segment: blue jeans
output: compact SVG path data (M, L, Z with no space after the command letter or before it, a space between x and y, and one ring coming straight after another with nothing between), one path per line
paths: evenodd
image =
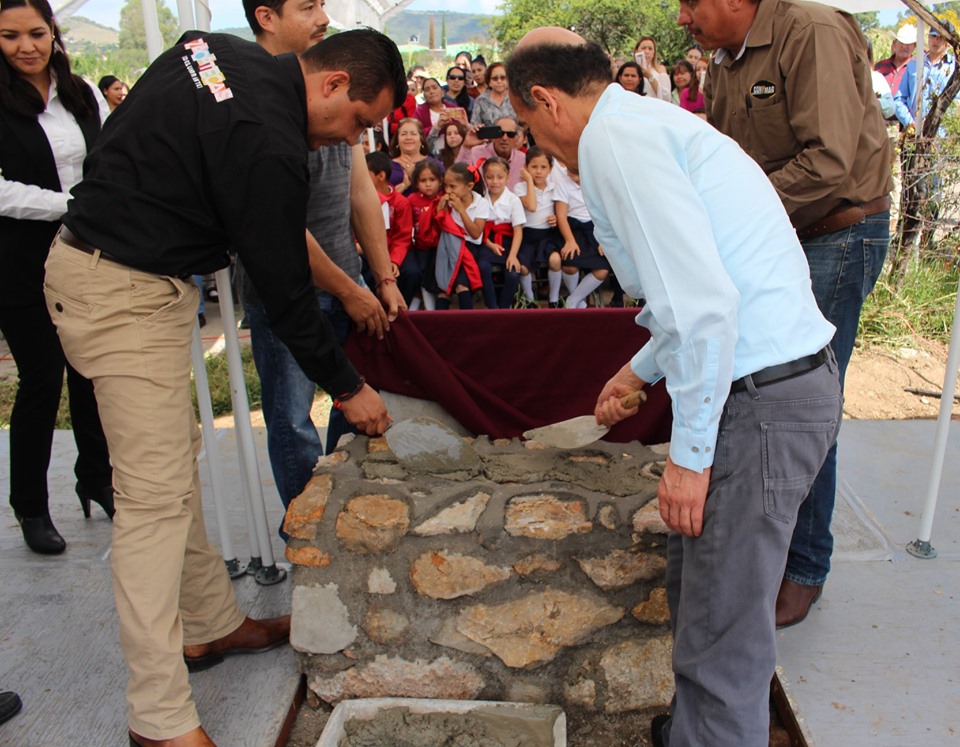
M889 211L867 216L864 221L836 232L801 242L809 263L814 295L821 312L837 329L831 345L837 358L842 388L856 337L862 305L872 290L882 270L889 244ZM836 495L837 447L833 444L809 494L799 510L788 557L785 577L797 583L810 586L823 585L828 574L833 547L833 538L830 528Z
M325 452L318 431L310 415L317 387L304 373L285 344L273 332L262 304L244 301L243 306L245 314L250 323L251 341L255 363L261 382L263 411L267 430L268 453L278 492L285 508L299 495L311 477L317 460ZM317 291L318 306L326 313L341 344L346 337L351 321L338 300L326 293ZM327 432L337 431L336 439L349 427L339 410L333 409ZM339 426L334 422L339 415Z

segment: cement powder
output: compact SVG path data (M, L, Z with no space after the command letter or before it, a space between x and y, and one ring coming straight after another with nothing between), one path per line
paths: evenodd
M350 719L344 726L346 736L339 741L338 747L550 747L554 744L552 723L547 723L542 717L535 719L516 714L510 714L491 710L479 709L467 714L444 713L416 714L405 708L393 708L379 712L373 720Z

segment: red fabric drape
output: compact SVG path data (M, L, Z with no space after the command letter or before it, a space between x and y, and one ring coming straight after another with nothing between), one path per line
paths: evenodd
M351 333L345 351L373 387L413 397L436 401L471 432L497 438L515 438L530 428L593 412L601 386L648 340L649 332L634 323L636 311L627 309L542 309L538 310L480 310L406 313L399 317L383 342ZM669 441L671 424L670 402L662 382L647 388L648 399L637 416L615 426L604 440L616 442L638 441L649 444Z

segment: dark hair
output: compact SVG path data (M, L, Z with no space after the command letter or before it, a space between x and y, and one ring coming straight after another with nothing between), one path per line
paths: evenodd
M258 7L266 7L278 15L282 17L282 9L287 0L242 0L242 4L246 20L256 38L260 36L265 32L257 19L255 12Z
M0 0L0 12L16 8L30 8L38 12L45 24L52 30L52 51L48 66L56 84L57 93L65 109L76 118L86 117L97 110L96 100L86 81L72 73L60 30L55 21L52 9L47 0ZM34 86L22 78L7 61L5 57L0 56L0 106L23 116L36 117L44 111L46 106L42 96Z
M500 62L492 62L486 69L484 76L485 81L487 85L490 85L492 76L491 72L499 68L503 68L506 73L506 69L504 63Z
M350 101L360 100L366 103L372 103L386 87L393 92L393 109L402 106L408 95L407 82L402 58L396 45L389 37L372 29L366 28L337 33L310 47L300 56L308 71L313 72L336 70L345 70L350 76L348 95Z
M615 78L615 82L622 85L621 81L621 77L624 71L629 68L636 70L639 77L640 78L637 90L634 92L640 95L646 95L646 86L644 77L638 63L631 61L627 61L621 65L616 74Z
M432 159L426 158L418 162L414 167L411 179L413 188L416 189L423 171L429 171L434 174L442 186L443 178L443 171L438 163Z
M473 184L472 190L480 195L484 195L484 186L480 170L475 165L462 162L456 162L447 169L446 173L452 173L464 184Z
M513 52L505 61L511 94L516 94L527 108L535 108L536 104L531 95L531 88L536 85L557 89L572 97L578 96L590 90L604 88L610 84L610 61L603 49L594 42L581 44L545 43L525 46Z
M483 161L481 168L484 178L489 167L493 165L497 165L504 169L505 173L509 176L510 168L508 162L503 158L494 155L489 157Z
M399 121L390 138L389 150L390 156L397 157L400 155L398 139L399 132L402 126L409 123L415 124L419 133L421 142L420 149L421 156L429 153L429 147L423 131L423 126L419 119L412 117L405 117Z
M534 145L527 149L525 160L525 165L529 166L532 160L537 157L545 157L552 169L554 164L554 160L552 156L539 147Z
M461 50L454 56L454 60L455 60L462 56L466 56L470 64L473 60L471 53L465 50Z
M478 62L486 67L487 65L485 58L482 54L479 54L472 59L471 64Z
M693 65L685 59L679 59L671 72L671 84L673 84L673 74L682 70L689 73L691 77L691 82L687 87L689 92L688 98L696 99L699 94L699 78Z
M456 71L464 75L464 86L456 97L450 97L449 90L445 92L448 97L455 101L458 105L468 111L470 107L470 97L466 85L466 74L459 66L453 66L447 69L446 76L448 79L451 71Z
M365 155L365 158L368 170L376 174L382 174L389 178L392 171L393 163L389 156L385 153L378 151L374 151Z
M116 76L108 75L101 78L98 83L97 86L101 93L105 94L108 89L116 82L121 82Z
M463 139L467 132L467 128L464 124L457 122L449 121L441 128L441 133L444 137L444 145L439 154L440 159L445 168L449 168L455 161L463 145L462 141L456 152L451 147L446 142L446 133L451 126L455 126Z
M691 50L695 49L699 51L702 55L704 51L702 47L697 43L688 46L685 50L685 56Z

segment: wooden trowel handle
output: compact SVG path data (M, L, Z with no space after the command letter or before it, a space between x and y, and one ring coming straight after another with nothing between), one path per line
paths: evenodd
M643 390L637 390L621 397L620 401L624 408L631 409L638 406L646 401L647 397Z

